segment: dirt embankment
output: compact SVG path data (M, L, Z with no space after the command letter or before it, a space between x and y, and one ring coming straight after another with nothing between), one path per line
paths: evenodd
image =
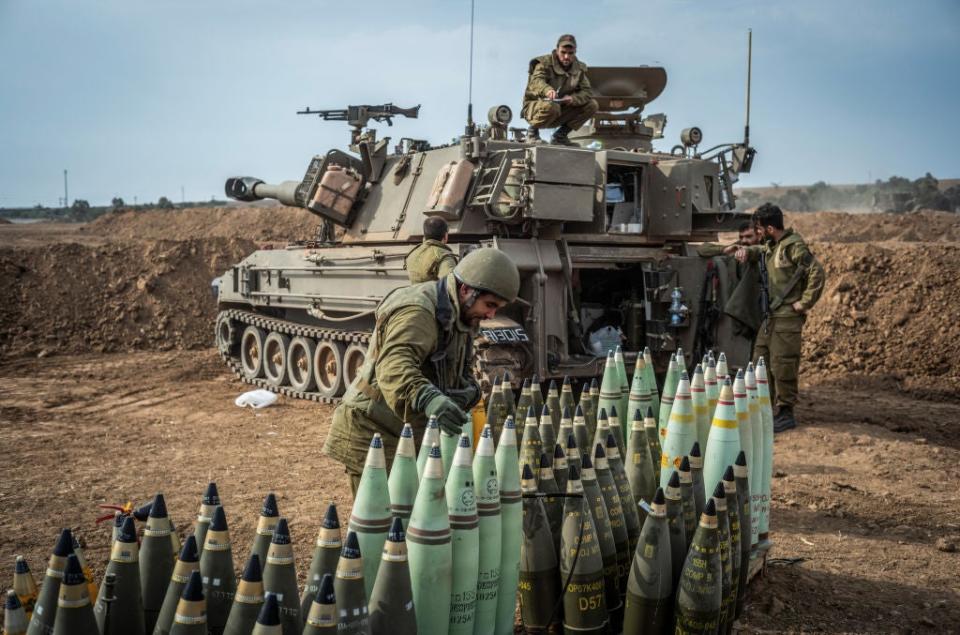
M808 241L824 241L848 243L893 241L906 242L960 242L960 217L956 214L937 211L923 211L900 214L856 214L841 212L822 211L813 213L787 213L787 222Z

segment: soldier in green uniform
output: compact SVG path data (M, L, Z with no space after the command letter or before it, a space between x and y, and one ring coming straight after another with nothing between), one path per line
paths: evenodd
M539 139L539 128L557 128L550 141L560 144L569 144L568 133L579 128L590 119L598 109L587 74L587 66L576 58L576 41L573 35L566 34L559 37L555 51L533 59L529 63L528 80L523 100L522 114L529 124L528 138Z
M494 248L479 248L467 255L451 273L437 280L399 288L386 295L376 310L376 322L368 353L358 376L348 388L341 403L334 412L332 425L323 452L344 464L354 493L358 487L367 449L374 433L381 433L388 464L392 462L404 423L410 423L419 444L429 417L436 415L440 428L452 434L459 434L468 417L467 413L481 398L480 388L472 375L472 343L481 319L492 319L498 310L516 298L520 283L518 269L506 254Z
M428 281L436 280L452 272L457 263L457 258L447 245L448 233L448 225L444 219L437 217L428 217L423 224L423 242L415 248L406 256L405 264L411 284L415 284Z
M784 227L782 210L777 206L767 203L757 209L753 217L755 226L764 245L737 248L735 256L739 262L756 262L762 257L766 265L769 287L769 308L767 317L758 334L754 350L754 362L762 355L768 361L771 399L779 408L774 423L775 433L796 427L794 409L798 394L797 383L801 350L801 335L806 316L821 296L825 283L825 272L798 233Z

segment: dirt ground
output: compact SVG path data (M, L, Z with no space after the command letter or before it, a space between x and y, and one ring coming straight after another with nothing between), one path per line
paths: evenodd
M99 577L107 561L109 528L92 524L101 502L144 501L161 490L180 533L189 531L206 481L217 480L229 521L238 569L248 551L262 497L268 491L277 492L281 513L290 518L300 576L305 575L312 543L328 501L335 501L344 524L349 515L349 490L340 468L319 453L329 427L330 407L281 397L276 406L259 411L237 408L232 401L247 388L228 373L209 346L214 304L206 290L210 279L262 242L281 239L269 227L272 214L259 209L175 218L152 215L102 220L90 225L4 225L0 230L0 269L7 281L0 288L0 439L0 561L12 563L15 554L24 554L39 579L59 527L70 526L86 540L88 559ZM852 632L861 633L958 632L960 621L960 342L955 299L960 291L959 218L936 215L881 216L809 214L793 221L812 241L831 278L824 298L807 325L799 429L777 436L771 524L774 547L766 573L752 583L741 628L745 632ZM863 242L873 224L879 229L875 240ZM189 232L171 227L190 222Z

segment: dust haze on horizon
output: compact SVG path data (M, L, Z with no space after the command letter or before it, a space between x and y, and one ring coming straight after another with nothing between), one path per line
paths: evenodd
M0 207L56 206L63 195L63 169L70 170L70 197L103 206L115 196L142 203L166 196L172 200L221 198L226 177L248 174L272 181L301 178L311 156L348 145L348 126L293 114L300 108L343 108L350 104L391 102L404 107L422 104L420 120L395 119L393 128L378 126L380 136L424 138L435 144L447 143L462 131L466 113L470 2L367 2L364 12L298 0L263 5L252 0L144 3L100 0L81 5L64 0L0 1L0 56L8 61L6 88L0 95ZM778 0L761 4L744 0L709 6L690 0L638 3L627 0L606 0L588 5L569 1L512 3L477 0L473 99L475 115L503 102L512 108L517 126L528 59L551 50L560 32L576 33L581 60L596 66L663 65L669 74L665 92L644 111L668 114L667 134L656 147L668 151L684 128L696 124L704 130L704 146L743 139L747 29L754 33L751 141L759 150L753 173L741 178L740 187L762 187L773 183L861 183L896 175L914 179L929 171L940 179L960 176L956 150L960 137L954 114L960 93L960 3L938 0L908 6L891 0L794 3Z

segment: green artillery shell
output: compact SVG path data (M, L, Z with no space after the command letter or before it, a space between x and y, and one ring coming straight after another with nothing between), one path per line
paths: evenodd
M726 358L725 353L721 352L717 359L716 367L718 382L722 381L725 378L729 375L729 371Z
M500 490L494 453L493 430L487 425L481 433L472 466L479 524L479 544L477 599L475 612L474 635L486 635L494 630L500 573L502 524L501 519Z
M528 377L523 382L518 400L513 413L515 421L524 417L532 403L532 396L530 380ZM499 438L502 433L502 420L500 428L491 426L495 435L495 439Z
M664 382L664 387L661 395L659 416L658 421L658 428L662 446L667 434L669 419L680 378L680 370L675 354L671 356ZM675 469L672 465L671 469Z
M462 434L453 457L453 463L445 485L445 493L450 524L453 562L453 572L451 584L449 633L456 635L473 635L479 565L479 525L472 467L471 438L466 434Z
M279 607L280 621L284 635L297 635L302 628L303 619L301 615L294 555L287 518L281 517L276 525L268 552L263 572L263 581L264 593L276 594Z
M253 629L264 600L264 588L262 576L262 570L259 557L256 553L252 553L247 562L239 582L231 609L224 630L224 635L244 635Z
M92 570L87 563L83 553L83 550L76 535L72 536L73 544L73 551L79 562L82 570L87 581L88 595L92 604L96 601L98 590L93 578ZM171 552L175 555L179 550Z
M724 474L723 487L727 505L727 513L729 525L731 576L731 600L726 608L725 619L727 624L732 625L736 617L736 608L738 599L740 579L741 575L746 576L747 571L741 571L741 536L742 532L740 520L740 506L736 488L733 466L728 466Z
M641 422L643 415L652 405L650 389L646 375L646 363L642 355L637 355L630 391L628 395L628 409L621 417L625 435L625 444L629 441L630 430L629 425L639 411Z
M628 454L625 466L626 475L631 487L633 499L633 505L638 511L639 522L643 523L645 512L638 506L641 500L649 502L658 486L657 472L654 468L654 460L651 454L646 424L635 417L631 427L631 438L628 444ZM656 434L656 424L649 420L655 441L659 444Z
M572 414L573 409L565 407L562 414L559 435L557 440L557 444L562 450L566 458L567 453L567 442L569 437L574 434Z
M736 459L733 468L739 503L740 541L740 569L742 574L738 582L736 613L737 618L741 615L745 601L751 552L750 527L751 529L751 503L749 499L749 473L746 463L745 455L741 450Z
M445 480L449 473L452 463L453 456L455 453L458 440L458 436L454 435L442 430L440 433L440 444Z
M230 535L223 507L216 506L205 539L205 545L200 557L200 570L204 587L204 595L206 599L207 627L211 633L218 634L222 632L231 608L236 587Z
M490 396L485 408L486 418L486 423L495 429L501 427L507 415L507 407L503 390L503 386L500 377L495 377L491 390Z
M770 400L768 378L765 362L762 357L758 361L756 377L758 389L758 400L762 424L762 440L760 448L756 453L762 457L762 465L759 471L760 483L758 489L760 496L760 517L758 523L758 542L764 545L769 544L769 511L771 496L772 471L774 447L773 432L773 415Z
M577 447L585 450L592 447L591 442L593 434L588 428L585 415L582 406L582 401L576 408L573 421L573 433L577 443ZM595 432L596 425L593 427Z
M703 479L703 458L701 452L701 444L698 442L693 444L688 456L692 480L696 514L697 519L702 513L705 503L705 491Z
M501 421L505 420L506 416L515 416L516 400L511 377L509 371L504 371L502 386L502 390L504 398L504 403L505 409L503 417Z
M596 444L594 454L594 469L598 485L601 492L607 513L608 520L613 534L616 553L618 588L622 600L625 595L632 554L629 550L629 538L623 514L622 505L617 488L609 468L604 445Z
M208 631L208 616L201 572L193 570L187 583L182 592L171 627L170 635L206 635Z
M608 351L601 384L599 400L597 408L597 428L600 424L600 412L610 413L612 408L616 407L619 410L623 410L624 407L621 402L621 381L622 379L618 367L614 351ZM593 443L586 447L594 447ZM591 438L595 436L595 431Z
M559 429L560 413L557 411L556 424L554 426L553 417L553 411L550 410L549 404L545 404L543 411L541 413L539 425L538 429L542 445L542 452L547 454L552 458L554 449L556 445L556 434Z
M711 498L706 504L688 554L685 561L677 590L675 609L675 633L679 635L717 633L722 599L720 554L716 512L714 499Z
M516 434L512 420L507 420L495 456L500 489L501 511L501 554L500 577L497 596L498 600L494 631L497 635L512 634L519 574L520 547L522 531L522 506L520 486L520 473L516 467L519 459L516 444Z
M403 635L415 635L417 631L416 617L412 591L404 529L400 518L394 517L382 555L382 561L369 603L370 628L372 635L390 634Z
M527 633L543 633L548 628L556 599L561 596L557 554L542 499L536 497L537 483L529 464L524 464L521 482L522 493L526 495L523 499L523 539L521 545L519 589L521 619Z
M585 413L589 412L588 417L588 423L591 427L591 432L595 428L596 420L596 415L599 411L600 386L596 378L592 378L589 386L590 404L592 404L589 408L585 407Z
M301 597L301 615L306 615L309 611L325 574L334 575L342 548L339 521L335 504L331 503L327 509L316 539L310 567L306 580L304 591ZM393 467L396 468L396 460Z
M628 536L628 545L630 558L635 551L641 529L641 523L636 503L623 464L613 433L608 436L606 444L607 460L619 495Z
M440 438L439 427L435 416L431 416L427 423L417 458L417 467L418 479L422 480L425 466L432 447L435 444L439 446L440 442Z
M574 394L572 384L569 376L565 376L562 385L560 393L558 414L560 415L559 419L562 419L564 412L568 407L571 413L576 405L576 398ZM561 438L559 427L557 431L558 438Z
M26 560L22 555L17 555L15 562L15 569L13 579L13 590L16 595L20 606L27 620L29 620L34 608L38 595L38 587Z
M685 528L683 520L682 499L678 472L673 470L667 487L664 491L666 507L668 528L670 536L673 570L672 580L679 581L685 558L687 554Z
M761 511L763 492L763 480L762 475L764 464L764 422L761 414L756 379L752 364L749 364L745 375L745 383L752 442L751 447L753 451L752 463L750 463L751 457L747 456L751 472L751 483L755 483L755 490L751 493L752 513L755 517L753 530L757 534L755 542L759 543L759 530L763 515Z
M99 635L99 631L89 597L87 582L76 554L70 554L67 559L59 592L57 615L53 631L54 635Z
M682 511L686 541L686 548L688 549L696 529L697 523L692 478L688 456L684 456L681 462L678 472L680 484Z
M405 528L410 516L419 483L414 448L413 432L410 424L404 424L388 478L388 489L392 516L401 518Z
M317 592L312 600L302 635L335 635L337 631L338 620L334 584L334 576L327 572L320 582ZM396 630L401 634L408 632L416 633L414 623L414 631ZM373 633L384 632L372 629ZM406 582L409 589L409 576ZM384 571L385 567L381 566L380 571Z
M175 557L169 537L171 532L163 495L158 493L154 498L147 520L139 553L140 582L146 632L152 633L165 597L175 562Z
M356 532L348 530L336 572L334 587L337 602L338 622L338 633L349 635L360 635L370 633L368 604L363 577L364 570L362 554Z
M675 353L677 361L678 366L678 370L682 372L686 372L686 363L685 354L682 347L678 346Z
M272 593L266 593L264 603L262 606L255 625L251 635L281 635L283 632L282 621L280 615L280 602L276 595Z
M651 457L653 464L656 478L655 479L656 483L660 483L661 473L662 451L660 436L657 423L653 416L653 409L649 408L646 413L644 420L644 429L646 433Z
M754 447L754 435L752 422L749 412L749 397L747 393L744 373L742 369L737 372L733 385L735 409L741 448L745 453L750 474L751 492L751 543L754 547L758 543L759 515L758 503L759 482L754 479L758 461L762 461L757 452L758 448ZM722 477L722 473L728 463L718 466L717 474L718 482ZM707 484L715 481L707 480L708 475L705 469L704 479Z
M705 382L702 368L699 363L695 369L691 381L691 402L696 425L696 440L705 447L710 429L711 420L705 386Z
M617 408L614 407L608 414L608 423L609 431L613 433L618 450L618 452L622 455L626 447L626 443ZM597 441L604 445L606 444L606 437Z
M190 534L184 542L170 577L163 602L152 635L168 635L173 622L183 589L188 582L193 571L199 571L199 557L195 537Z
M30 620L28 630L28 635L48 635L52 633L57 611L60 584L63 577L67 558L73 551L73 541L71 531L65 528L60 533L50 558ZM139 581L136 588L139 595Z
M625 604L624 633L667 633L672 624L673 598L672 557L669 530L667 524L664 491L658 487L650 506L651 510L644 523L629 575Z
M578 467L572 465L569 470L565 503L560 556L560 577L565 586L563 591L564 625L566 634L594 633L599 634L607 632L609 620L605 602L603 560L588 501L585 496Z
M716 370L715 360L710 359L704 369L704 376L705 392L707 399L707 415L708 421L712 421L719 396L720 387ZM702 448L706 448L706 438L700 442Z
M204 492L195 525L194 534L201 557L205 544L205 537L212 519L215 509L221 505L216 482L209 482Z
M620 403L615 408L620 412L627 412L630 387L630 382L627 374L624 355L623 356L622 347L617 345L614 356L621 385L620 391L621 395ZM612 411L608 410L608 413Z
M547 397L545 405L549 408L550 419L553 429L553 437L555 438L559 431L559 425L561 414L560 395L556 385L555 381L551 380L548 388Z
M143 606L140 591L139 551L134 520L131 516L127 516L119 534L111 549L111 557L106 569L107 574L113 573L116 577L116 600L110 604L110 632L115 633L128 633L138 635L145 632ZM95 611L98 626L103 632L107 608L102 598L98 598Z
M726 617L731 611L735 611L735 589L732 576L730 529L723 483L719 482L714 490L713 497L717 519L721 572L721 609L719 615L720 632L727 632L728 628Z
M644 366L643 370L645 385L650 390L651 406L655 420L659 420L660 404L660 394L656 380L655 371L651 353L649 347L645 347L643 352Z
M542 501L552 536L554 552L559 552L563 515L562 500L559 496L560 490L556 482L552 465L550 460L544 452L540 458L539 478L537 480L537 488L540 493L548 495Z
M4 605L4 614L3 631L4 635L23 635L27 632L28 624L28 619L21 603L15 591L11 588L7 593Z
M567 470L568 466L566 456L565 448L558 443L554 449L553 459L552 463L553 475L557 485L558 491L565 492L566 486Z
M416 614L418 633L429 635L446 633L449 625L450 599L452 576L452 551L450 527L444 489L442 462L439 445L435 444L431 449L423 473L406 534L412 589ZM507 424L514 431L512 419L507 419ZM338 607L340 602L338 589Z
M665 486L671 470L678 469L682 457L688 453L689 449L696 440L696 425L692 409L689 380L684 370L677 385L670 411L666 437L663 442L661 458L661 474L660 487Z
M708 442L703 460L703 471L702 476L705 489L711 484L715 484L721 480L726 467L734 462L738 453L742 450L739 426L740 421L735 410L734 392L728 377L723 384L713 418Z
M607 436L610 432L608 413L606 409L601 407L601 408L598 414L598 423L589 447L593 448L599 444L605 447L606 440Z
M576 467L579 473L582 467L581 458L581 454L579 449L579 445L574 434L570 433L567 437L566 450L567 467Z
M531 379L531 405L533 406L535 414L541 412L545 402L543 398L543 395L539 377L535 373ZM521 434L519 430L517 431L518 436ZM518 473L518 482L519 480L519 471Z
M273 533L280 516L275 494L271 492L267 494L263 502L258 520L253 543L251 550L251 554L257 555L260 563L265 563L266 558Z
M622 613L623 609L619 586L619 577L617 547L603 496L599 486L591 457L584 453L581 458L583 468L581 474L581 483L590 508L596 533L600 546L603 565L605 606L610 613L612 629L616 631L622 622Z
M539 456L543 450L543 446L539 431L539 424L532 405L527 408L525 423L523 427L523 434L519 451L519 461L517 469L518 477L524 463L529 465L539 467Z
M599 408L599 387L596 400L586 385L584 385L577 408L579 408L582 412L586 429L585 437L588 443L595 433ZM580 438L578 435L578 442Z
M349 523L348 529L356 532L362 554L370 554L364 560L364 576L365 592L368 598L372 590L380 560L378 556L382 551L391 523L391 505L387 480L386 463L382 440L379 433L375 433L371 440ZM440 437L450 436L444 433Z

